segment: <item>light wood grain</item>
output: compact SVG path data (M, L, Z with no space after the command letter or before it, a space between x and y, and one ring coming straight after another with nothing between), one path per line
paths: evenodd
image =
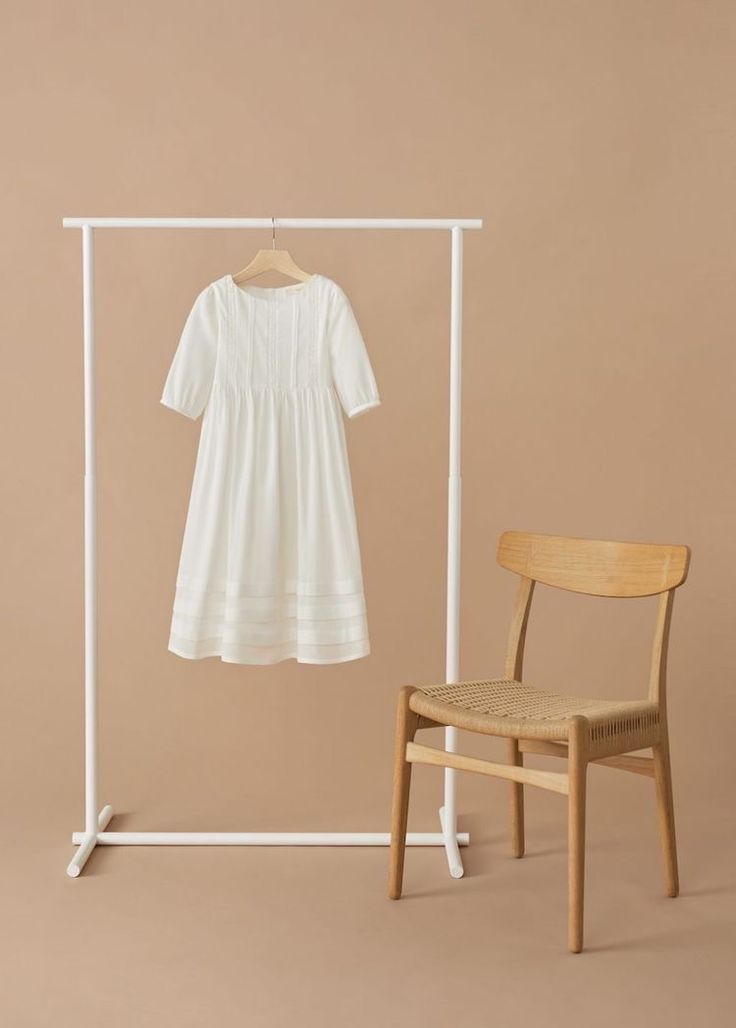
M666 894L671 897L676 897L679 893L679 878L676 845L675 826L668 736L665 730L660 739L660 743L654 747L654 765L661 845L664 868Z
M531 578L521 577L514 602L507 644L505 667L505 677L518 681L522 681L524 650L527 628L535 583Z
M296 263L288 250L275 248L275 229L273 235L273 246L269 249L259 249L251 261L243 268L231 277L236 284L241 284L268 271L277 271L297 280L306 282L312 278L312 274L304 270Z
M524 807L523 783L512 781L509 787L509 793L511 824L511 835L512 853L514 857L519 858L523 857L525 846ZM514 766L523 767L523 759L518 740L512 739L507 742L508 763Z
M651 777L655 775L653 758L626 754L614 756L591 759L590 763L599 764ZM529 753L567 758L569 750L565 744L538 740L527 740L521 739L518 745L522 753Z
M413 739L418 726L419 717L409 709L409 698L413 689L405 686L400 692L397 703L395 740L390 859L388 895L393 900L401 897L405 853L411 771L411 765L406 758L406 749Z
M550 772L491 762L482 759L445 751L411 742L406 745L406 760L413 763L421 763L469 771L540 787L557 793L568 794L568 776L557 772Z
M659 601L654 639L652 648L649 683L649 699L659 704L661 719L666 720L666 682L667 658L671 620L674 600L674 588L661 595Z
M690 552L688 546L611 541L507 531L500 538L497 555L498 564L518 574L551 586L592 595L619 597L630 597L657 594L681 585L687 574Z
M584 881L585 859L586 796L588 727L585 718L577 716L572 719L569 742L568 850L568 945L571 952L578 953L583 949Z

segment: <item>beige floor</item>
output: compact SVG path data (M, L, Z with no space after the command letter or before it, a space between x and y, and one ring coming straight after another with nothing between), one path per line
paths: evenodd
M591 771L586 951L575 957L565 951L565 850L564 799L536 792L528 796L528 855L520 862L510 859L504 831L505 795L501 784L465 777L461 793L463 824L473 833L463 881L449 879L439 851L413 849L408 853L404 900L395 904L385 898L386 851L380 849L100 848L79 880L65 877L72 825L65 810L34 810L7 842L3 889L3 921L14 926L3 942L2 1024L11 1028L86 1025L189 1028L228 1023L277 1028L288 1025L419 1026L522 1024L620 1025L727 1024L736 994L733 971L736 894L726 830L681 785L679 826L683 890L677 901L662 894L653 802L645 780L597 767ZM155 809L153 790L148 810L119 815L116 827L212 827L212 818L180 809L174 819ZM429 828L437 776L431 771L416 786L414 827ZM237 824L222 811L217 827Z

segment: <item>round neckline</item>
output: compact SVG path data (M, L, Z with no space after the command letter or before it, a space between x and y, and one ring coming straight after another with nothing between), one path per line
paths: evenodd
M237 293L249 296L253 298L274 298L278 295L289 295L298 294L302 292L321 276L317 273L313 273L311 277L306 281L278 287L241 286L236 283L232 274L228 274L226 278L230 287Z

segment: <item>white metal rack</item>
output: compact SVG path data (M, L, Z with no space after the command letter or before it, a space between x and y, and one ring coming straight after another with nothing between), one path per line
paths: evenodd
M71 835L78 848L67 868L68 875L77 878L96 845L247 845L388 846L390 833L310 832L134 832L106 831L114 812L108 804L98 812L97 617L96 479L94 291L93 229L136 228L180 228L249 229L253 228L447 230L451 235L451 288L447 569L446 682L459 681L461 498L460 454L461 450L461 390L463 230L483 227L480 219L278 218L195 218L65 217L62 227L82 230L84 377L84 443L85 451L84 502L85 772L85 830ZM469 844L468 833L457 833L455 770L445 769L443 806L439 810L441 833L408 833L408 845L445 846L450 874L457 879L464 874L458 845ZM445 750L455 752L457 731L451 727L445 730Z

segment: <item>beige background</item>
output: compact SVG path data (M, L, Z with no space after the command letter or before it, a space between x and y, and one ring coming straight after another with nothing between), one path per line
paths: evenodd
M734 236L734 56L736 9L731 1L639 0L261 4L152 2L144 4L4 3L2 55L3 157L4 660L4 1023L14 1026L107 1025L419 1025L531 1023L552 1002L550 1024L616 1024L715 1023L733 1000L732 728L734 707ZM441 851L409 851L404 901L385 900L385 850L99 849L77 882L65 877L72 831L83 827L81 235L61 228L63 215L270 216L482 216L485 230L465 234L462 676L499 674L514 580L494 564L495 539L504 528L690 544L692 571L674 606L670 668L671 724L683 896L675 902L663 898L651 783L598 768L591 771L586 953L570 958L565 951L565 810L553 795L528 795L528 859L510 859L503 785L467 777L460 782L461 825L473 833L463 882L449 880ZM347 426L373 653L346 665L253 667L181 660L166 650L175 575L199 427L159 405L160 389L196 291L270 244L269 232L129 231L96 233L99 418L101 800L115 806L115 827L146 829L387 829L394 694L402 683L443 680L450 235L418 232L279 233L300 265L336 279L350 295L373 361L383 406ZM535 601L526 670L532 682L604 696L643 694L655 601L620 603L541 591ZM435 828L441 773L421 768L415 776L411 826Z

